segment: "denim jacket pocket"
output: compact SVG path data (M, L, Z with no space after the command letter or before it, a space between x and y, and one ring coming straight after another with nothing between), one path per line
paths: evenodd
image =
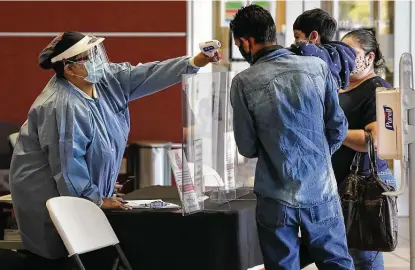
M285 226L286 222L286 206L272 199L268 198L262 198L258 197L257 199L256 214L256 218L258 223L265 227L280 227Z
M318 223L322 224L326 224L337 219L342 216L341 215L341 208L340 201L337 199L333 199L323 204L315 206L311 208L310 209L311 219L312 223L318 224Z

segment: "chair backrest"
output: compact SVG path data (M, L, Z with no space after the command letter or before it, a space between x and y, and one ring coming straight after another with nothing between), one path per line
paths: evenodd
M205 186L214 187L218 186L222 186L225 184L224 183L217 171L216 171L211 167L207 165L203 165L203 174L204 182ZM188 166L190 174L190 175L194 176L194 163L190 162L188 162ZM193 181L194 181L194 177L193 177Z
M118 244L119 242L108 220L102 210L94 203L85 199L62 196L49 199L46 204L48 210L51 218L59 234L62 239L69 254L71 256L75 254L81 254Z
M19 132L15 132L17 133L14 133L10 135L9 134L9 139L10 143L12 146L14 148L17 142L18 136L19 136Z

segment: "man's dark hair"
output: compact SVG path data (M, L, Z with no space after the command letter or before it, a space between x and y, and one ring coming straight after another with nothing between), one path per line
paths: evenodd
M269 42L276 42L276 28L275 23L270 13L265 9L259 6L255 5L249 5L239 9L234 18L230 23L230 28L235 38L254 38L256 43L263 44Z
M310 10L304 12L298 16L293 25L293 30L299 30L303 32L308 38L312 31L317 31L320 37L321 43L326 43L331 41L336 31L337 25L336 20L332 17L325 11L318 8Z

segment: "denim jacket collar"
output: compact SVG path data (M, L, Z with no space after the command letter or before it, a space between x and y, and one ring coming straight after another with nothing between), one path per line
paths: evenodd
M274 45L272 46L266 47L260 50L256 53L254 57L254 61L252 65L254 65L271 60L272 60L284 55L293 55L294 53L289 50L282 47L278 45Z

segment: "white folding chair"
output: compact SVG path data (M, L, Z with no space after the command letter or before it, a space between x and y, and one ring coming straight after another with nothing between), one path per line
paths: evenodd
M68 252L70 257L73 257L81 270L86 270L80 259L79 255L114 245L121 261L127 269L132 270L132 269L123 252L119 244L119 241L103 211L94 203L85 199L73 197L62 196L49 199L46 204L48 210L51 218ZM115 269L118 265L118 260L115 267Z
M224 186L224 183L222 179L216 170L214 170L211 166L205 165L203 165L203 170L204 186L213 187ZM194 168L194 163L190 162L188 162L188 166L189 170L191 176L194 176ZM194 177L193 178L192 180L194 181Z
M19 136L19 132L15 133L14 133L10 135L9 134L9 139L10 143L12 146L14 148L17 142L18 136Z

